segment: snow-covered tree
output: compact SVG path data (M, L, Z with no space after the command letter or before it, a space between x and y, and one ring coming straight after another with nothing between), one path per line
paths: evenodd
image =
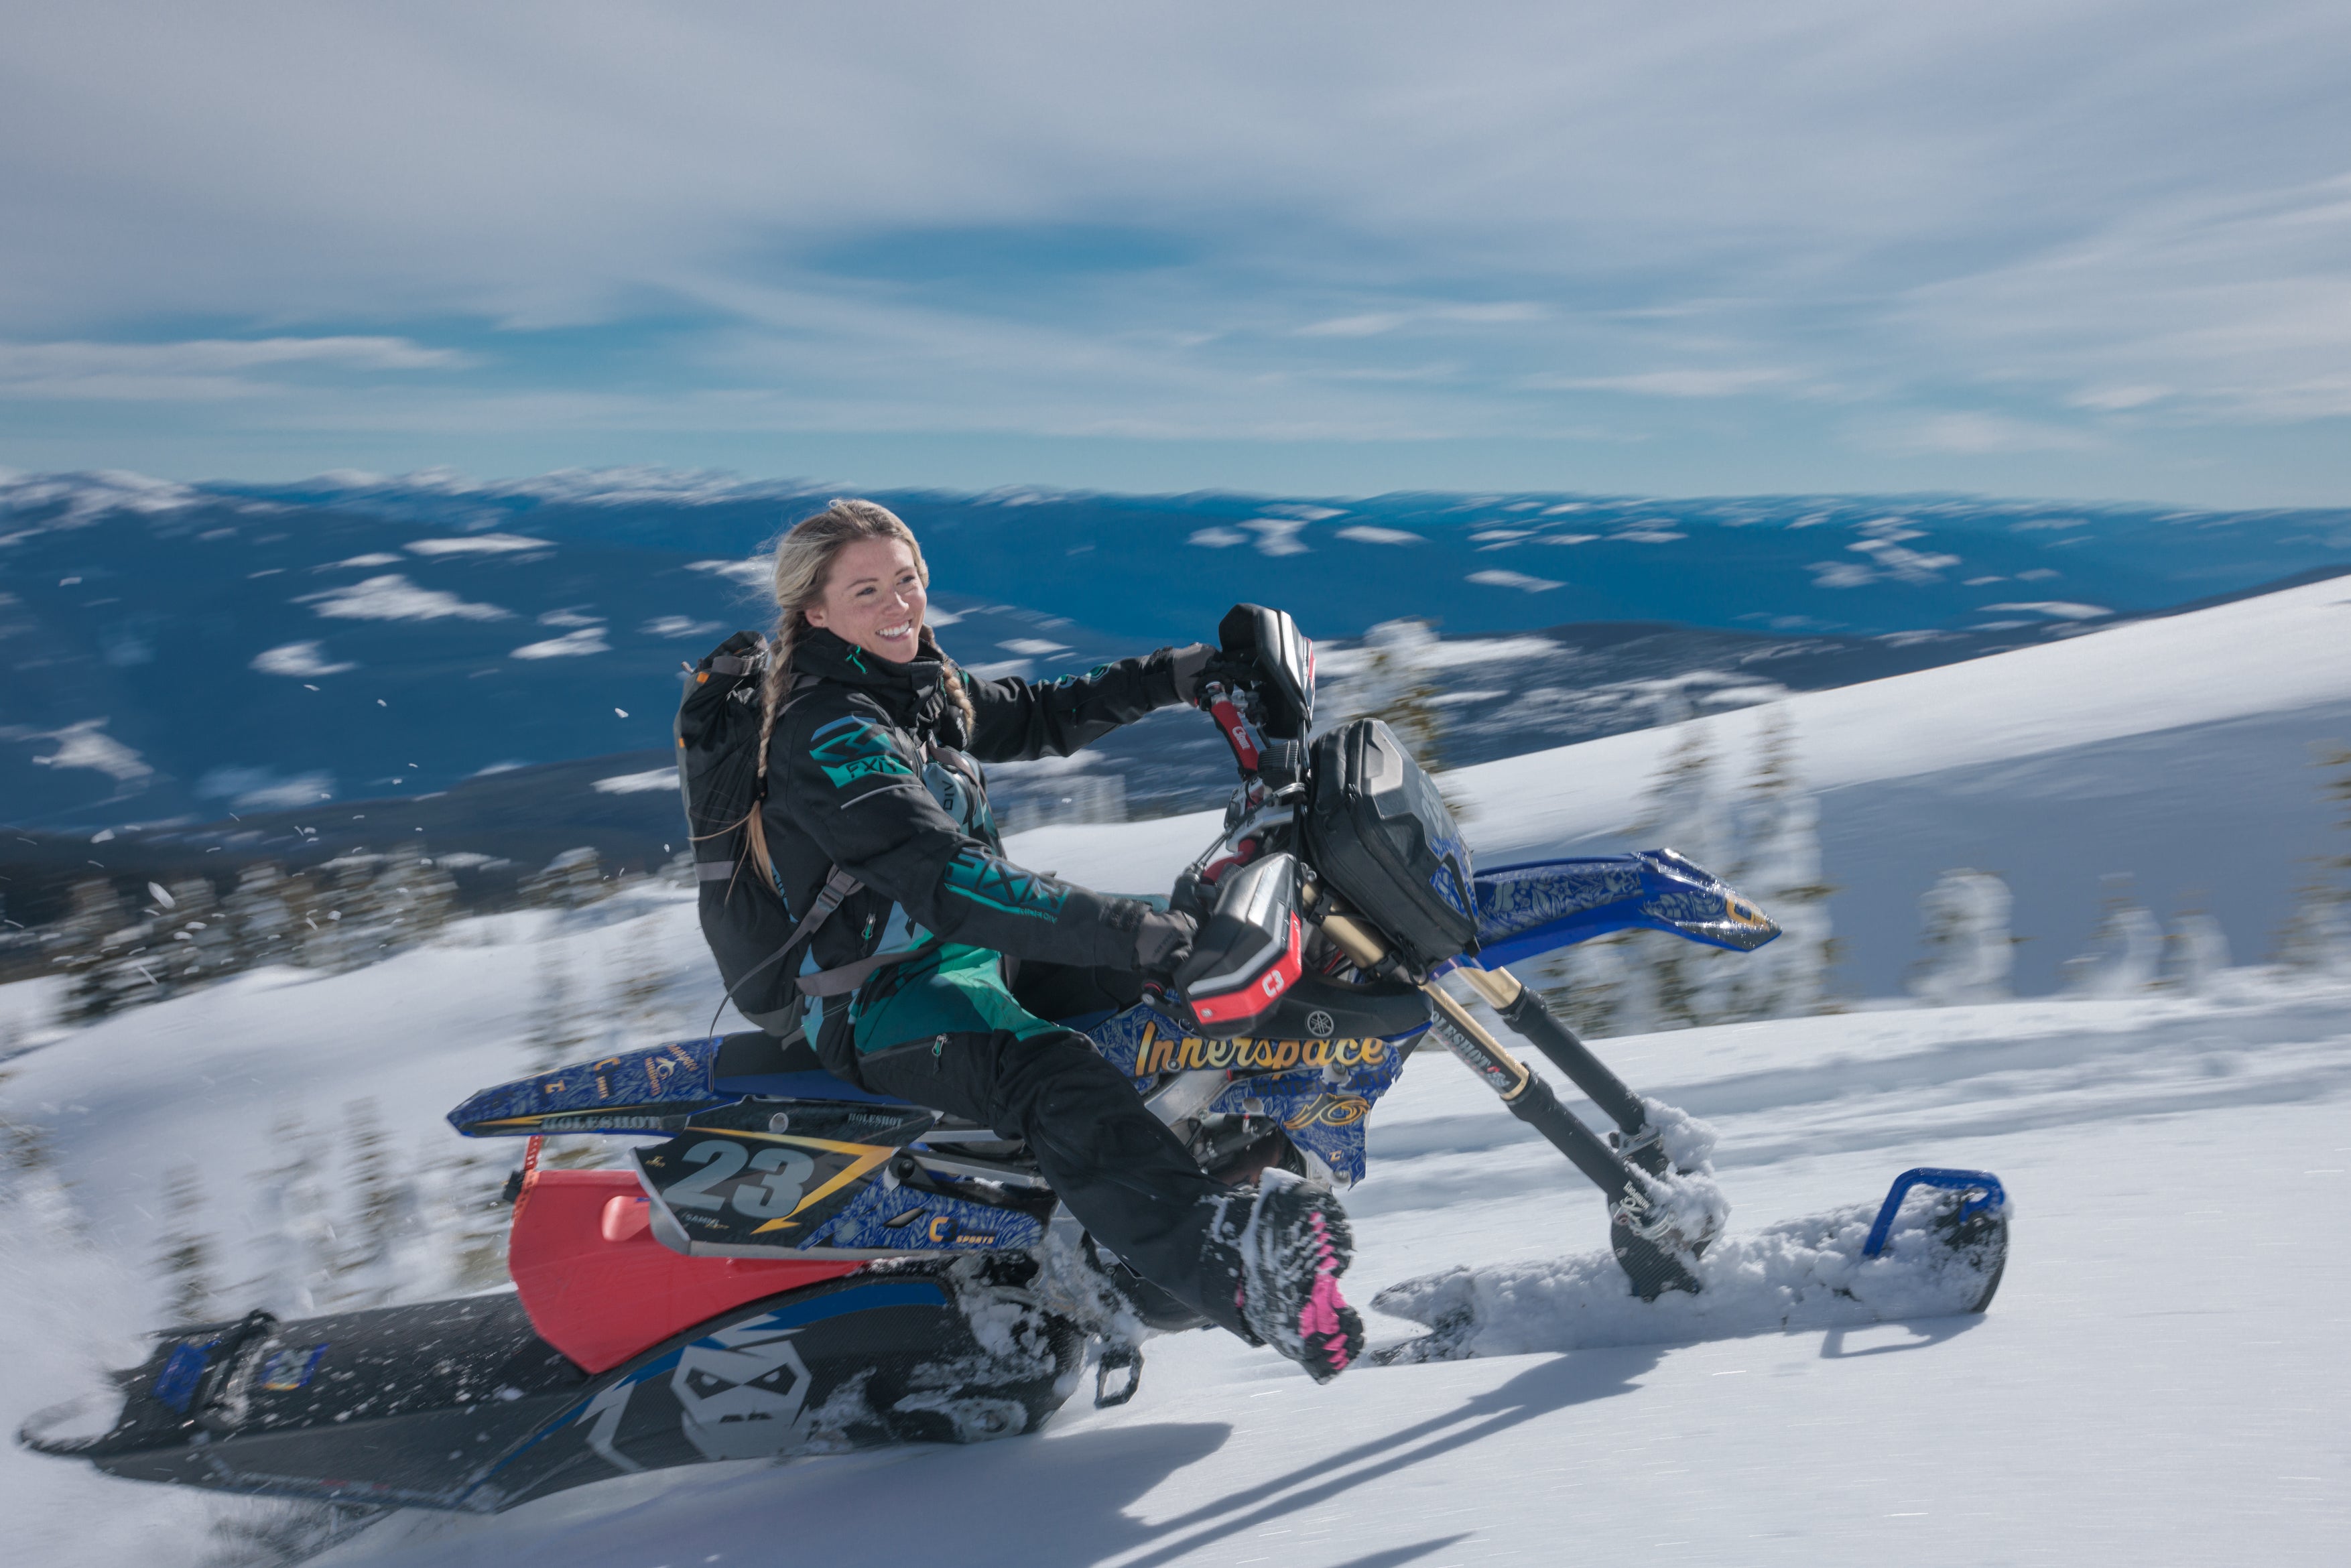
M2279 957L2291 968L2320 973L2351 972L2351 893L2344 887L2340 873L2351 868L2351 853L2314 858L2309 877L2297 892L2294 912L2279 936ZM2338 825L2351 832L2351 750L2329 747L2314 748L2314 763L2330 775L2322 788L2323 795L2346 808Z
M337 1231L330 1207L326 1139L301 1109L289 1105L279 1108L268 1132L269 1164L253 1176L248 1221L260 1270L256 1277L239 1288L239 1297L285 1317L314 1312L328 1295L336 1263Z
M1705 869L1719 873L1726 868L1730 844L1729 813L1719 777L1720 769L1708 726L1687 725L1649 783L1638 820L1628 831L1644 848L1668 847ZM1714 1022L1729 1013L1727 991L1731 977L1724 953L1663 934L1635 934L1625 950L1628 961L1643 969L1651 1028L1677 1029Z
M2177 917L2168 944L2170 955L2168 977L2171 985L2189 995L2199 995L2209 988L2213 977L2231 967L2231 952L2228 938L2219 921L2206 911L2189 911Z
M600 854L593 847L584 846L559 852L544 868L523 876L518 888L524 903L569 909L581 908L606 896L613 890L602 874Z
M248 968L298 961L300 945L298 936L307 936L288 902L293 887L277 862L258 862L242 868L236 886L222 900L221 915L237 967Z
M417 843L404 841L385 855L370 888L370 899L386 950L399 950L431 939L447 922L455 904L456 890L453 877L434 863Z
M166 889L151 888L162 910L155 920L158 940L156 950L177 989L195 985L231 971L235 966L231 933L223 920L215 890L207 878L187 878L175 881Z
M308 913L309 936L305 946L308 966L337 972L360 967L378 956L384 940L371 893L376 857L361 853L342 855L317 868L320 887L316 904Z
M1970 869L1948 870L1919 901L1924 954L1909 977L1910 992L1929 1005L1950 1006L1994 1001L2008 998L2014 944L2009 929L2013 901L2008 886L1999 876Z
M1436 655L1441 645L1433 624L1422 619L1401 619L1374 624L1364 633L1363 663L1350 705L1353 716L1376 716L1386 722L1426 769L1433 773L1442 770L1443 722L1437 701L1441 690L1436 675Z
M1762 721L1755 767L1733 807L1731 860L1718 870L1741 893L1757 903L1781 927L1782 936L1761 948L1717 967L1727 978L1720 1013L1733 1019L1753 1019L1812 1015L1828 1008L1827 973L1836 956L1829 904L1834 888L1823 880L1816 800L1802 785L1792 719L1784 707L1777 707Z
M549 942L538 944L537 993L529 1027L528 1071L534 1073L549 1071L579 1058L590 1037L587 1025L582 1017L571 973L559 944Z
M2065 990L2079 996L2113 998L2140 994L2156 983L2161 962L2164 937L2159 921L2130 895L2128 876L2118 875L2106 878L2110 888L2104 916L2088 949L2065 962L2062 970Z
M1649 976L1645 967L1627 956L1637 950L1634 933L1618 932L1581 943L1538 958L1530 966L1531 975L1547 1007L1583 1038L1599 1039L1646 1032L1653 1027Z
M158 1257L165 1280L167 1310L174 1322L205 1322L216 1314L213 1237L204 1229L204 1197L197 1168L192 1163L175 1166L166 1173L162 1196L163 1227Z
M385 1130L380 1108L372 1097L363 1097L346 1105L346 1224L340 1228L334 1293L340 1304L377 1305L396 1299L415 1272L403 1243L415 1226L414 1194Z
M58 1021L69 1025L91 1022L112 1009L114 992L103 969L110 945L131 922L121 898L110 883L103 878L83 878L72 886L67 915L53 927L51 963L67 977L58 1001Z

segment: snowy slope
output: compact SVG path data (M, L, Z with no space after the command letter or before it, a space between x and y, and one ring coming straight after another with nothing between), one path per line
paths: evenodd
M2238 973L2200 1000L2037 1003L1793 1020L1613 1040L1606 1052L1633 1082L1714 1120L1736 1229L1873 1197L1910 1164L1986 1166L2005 1177L2021 1212L2008 1283L1987 1318L1783 1333L1750 1308L1735 1338L1552 1353L1574 1330L1530 1311L1484 1360L1358 1371L1322 1390L1271 1357L1204 1333L1154 1342L1142 1396L1121 1412L1071 1407L1041 1436L984 1448L705 1469L612 1481L486 1521L408 1514L338 1550L334 1563L640 1568L668 1563L1555 1563L1562 1549L1670 1563L2333 1562L2351 1496L2351 1365L2338 1354L2351 1284L2340 1220L2350 1162L2351 992ZM258 981L177 1000L22 1055L4 1094L10 1115L42 1118L97 1248L36 1240L0 1273L0 1312L36 1355L8 1357L0 1393L9 1421L68 1385L82 1354L155 1315L152 1191L170 1160L205 1159L216 1234L236 1256L241 1170L261 1167L272 1108L376 1094L418 1158L432 1155L441 1108L514 1062L521 947L472 945L461 938L356 974L272 989ZM1457 1265L1524 1265L1597 1249L1604 1227L1598 1200L1449 1060L1419 1057L1374 1120L1372 1176L1350 1196L1363 1243L1353 1295ZM10 1452L0 1456L0 1498L28 1563L194 1564L214 1548L208 1521L249 1512ZM645 915L684 983L695 972L685 909ZM634 935L611 925L548 944L582 963ZM1418 1332L1375 1317L1376 1342Z
M2325 850L2332 821L2305 768L2307 744L2351 738L2351 582L2329 581L1953 665L1792 697L1779 705L1617 736L1464 768L1447 779L1470 808L1469 836L1481 862L1620 849L1658 763L1697 728L1739 767L1769 710L1792 718L1801 774L1820 793L1830 878L1868 919L1840 923L1859 949L1848 988L1865 996L1889 990L1912 953L1915 901L1943 866L1905 852L1910 836L1955 856L1996 852L2020 898L2018 931L2042 942L2032 957L2045 977L2087 937L2100 901L2095 873L2133 872L2149 897L2241 890L2245 897L2220 912L2241 955L2261 954L2308 856ZM1051 827L1018 838L1010 848L1024 862L1101 887L1159 889L1215 834L1216 817L1196 814L1117 827ZM2112 789L2083 786L2085 776L2114 772L2113 747L2137 742L2125 768L2163 809L2145 815L2133 839L2115 842ZM1983 821L1958 844L1936 839L1938 787L1969 798ZM2073 846L2096 840L2105 862L2035 873L2035 843ZM2267 782L2253 791L2212 768L2213 758L2252 758ZM2182 843L2194 845L2193 871L2175 873ZM2011 769L2038 767L2040 784L2027 788ZM2244 726L2259 721L2264 739L2244 739ZM1868 831L1841 834L1840 815Z

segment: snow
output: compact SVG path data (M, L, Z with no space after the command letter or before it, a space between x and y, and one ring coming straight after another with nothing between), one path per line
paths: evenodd
M2351 1199L2351 979L2233 967L2208 932L2188 986L1919 1009L1882 1002L1844 1014L1610 1039L1596 1049L1636 1089L1688 1113L1673 1136L1690 1158L1711 1129L1715 1176L1732 1207L1712 1294L1642 1311L1607 1293L1602 1203L1568 1166L1432 1046L1371 1117L1369 1176L1344 1197L1359 1248L1350 1299L1436 1280L1489 1302L1471 1358L1358 1368L1324 1388L1270 1354L1208 1333L1154 1340L1134 1402L1096 1412L1080 1396L1041 1434L997 1443L642 1474L559 1495L489 1520L405 1513L331 1551L323 1564L598 1568L770 1562L1178 1564L1346 1568L1631 1559L1656 1564L2333 1563L2351 1519L2351 1251L2341 1217ZM228 1304L269 1262L257 1178L289 1157L271 1131L282 1114L331 1138L351 1102L372 1098L397 1158L423 1168L463 1151L441 1113L526 1061L546 975L569 974L594 1017L575 1056L705 1030L717 997L685 894L646 891L580 910L461 921L434 945L340 976L263 970L68 1034L46 1028L52 981L0 987L0 1119L47 1130L47 1175L0 1176L0 1326L21 1351L0 1359L0 1420L10 1427L132 1355L126 1336L162 1319L160 1194L173 1166L196 1165ZM1838 789L2351 702L2351 589L2326 585L1788 703L1810 780ZM2017 1212L2007 1280L1983 1317L1907 1316L1900 1301L1836 1298L1833 1237L1863 1221L1897 1172L1920 1164L1997 1171ZM11 1448L0 1452L0 1501L15 1560L48 1565L201 1564L251 1507L120 1480ZM1480 852L1550 849L1614 828L1676 734L1666 730L1464 770ZM1014 856L1102 886L1157 890L1214 832L1195 818L1024 834ZM660 981L646 1016L596 1006L610 978L647 967ZM1407 1343L1420 1325L1369 1312L1374 1350Z
M1915 950L1917 899L1943 871L1963 867L2001 872L2017 898L2016 933L2035 939L2019 956L2045 977L2025 989L2054 984L2058 961L2079 950L2098 921L2098 874L2132 870L2146 897L2210 894L2240 954L2260 953L2287 915L2300 857L2325 852L2330 819L2304 769L2310 743L2351 733L2351 585L2338 580L1871 683L1792 695L1777 703L1462 768L1447 775L1447 796L1468 807L1468 831L1481 863L1619 849L1661 764L1698 728L1741 771L1778 715L1792 726L1798 771L1819 798L1828 880L1839 886L1837 928L1852 939L1849 968L1869 990L1893 991ZM1162 890L1215 831L1216 813L1196 813L1114 827L1053 825L1021 835L1008 846L1016 861L1096 887Z

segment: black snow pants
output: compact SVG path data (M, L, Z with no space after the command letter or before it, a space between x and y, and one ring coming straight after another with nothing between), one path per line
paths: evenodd
M1228 1190L1199 1169L1180 1141L1147 1109L1129 1081L1081 1035L1065 1029L1023 1040L1008 1032L946 1034L862 1056L857 1069L867 1088L988 1125L1002 1135L1022 1137L1056 1194L1095 1240L1151 1282L1220 1325L1240 1332L1230 1276L1205 1257L1211 1200Z

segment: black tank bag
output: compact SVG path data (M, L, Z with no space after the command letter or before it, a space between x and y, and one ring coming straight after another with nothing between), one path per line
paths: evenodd
M1422 972L1474 948L1477 922L1470 851L1437 785L1387 726L1377 719L1358 719L1326 732L1312 743L1309 798L1302 825L1311 860L1328 883L1387 937L1399 952Z

